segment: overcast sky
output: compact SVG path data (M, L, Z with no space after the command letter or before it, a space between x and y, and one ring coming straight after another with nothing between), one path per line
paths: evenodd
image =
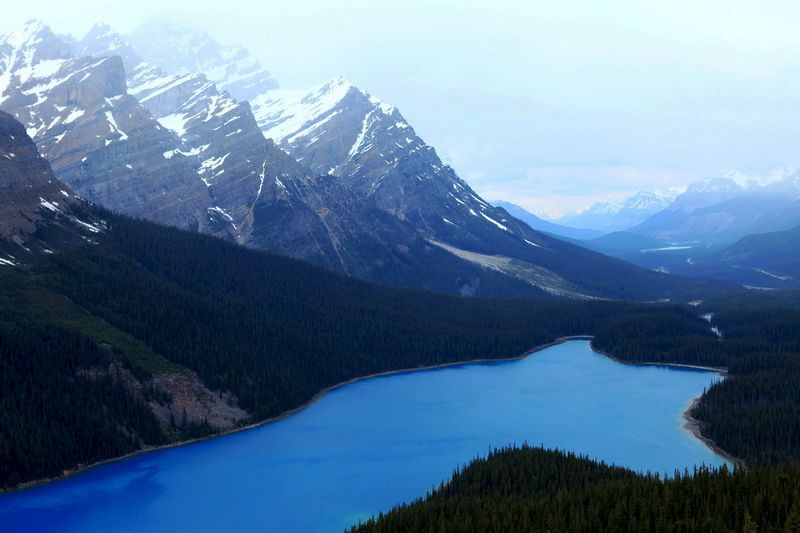
M486 198L511 200L537 211L549 206L577 206L598 198L622 194L636 189L676 186L734 169L757 175L779 166L796 167L800 156L800 2L784 0L530 1L406 0L400 1L316 0L312 1L92 0L38 0L34 3L16 2L4 4L0 30L4 33L28 18L39 18L58 31L82 35L94 21L105 21L125 33L147 18L165 15L182 19L206 30L224 43L239 42L249 48L287 89L309 87L342 73L378 98L396 105L426 141Z

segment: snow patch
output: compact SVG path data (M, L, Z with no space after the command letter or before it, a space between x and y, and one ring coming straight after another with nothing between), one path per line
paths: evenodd
M508 232L509 230L506 226L486 215L485 213L481 212L481 216L499 228L503 230ZM470 209L471 213L475 214L474 213L474 210ZM534 243L529 243L532 244Z
M124 132L120 130L113 115L112 111L106 111L105 114L107 120L109 124L110 129L112 133L116 133L120 135L119 141L124 141L128 139L128 135ZM108 145L108 141L106 141L106 145Z
M60 211L57 206L58 204L54 202L53 203L49 202L43 198L40 197L40 205L45 208L53 212L57 213L61 212Z
M159 118L158 122L163 126L177 134L179 137L183 137L186 132L186 126L187 120L184 114L180 113L176 113Z

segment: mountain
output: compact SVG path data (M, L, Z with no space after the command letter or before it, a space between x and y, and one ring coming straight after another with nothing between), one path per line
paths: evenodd
M612 201L600 202L592 205L588 208L577 213L559 218L558 223L573 227L590 229L604 233L608 233L626 230L642 222L652 215L662 210L670 205L679 194L673 190L658 190L650 191L642 190L621 201Z
M492 205L502 208L511 215L527 224L533 229L556 236L579 241L593 239L600 237L604 233L596 230L575 228L554 223L543 219L539 217L519 206L510 202L500 201L495 201Z
M677 270L682 274L717 278L753 288L776 289L800 287L800 225L788 230L747 236L719 251L693 258L690 263Z
M693 184L666 209L654 215L629 231L674 243L689 243L693 245L719 247L728 245L747 235L788 229L800 224L800 189L797 185L798 175L791 175L765 186L753 185L743 186L732 178L715 178Z
M0 48L0 108L22 122L44 156L48 159L57 177L83 197L118 211L172 225L216 233L209 214L214 205L206 187L197 178L197 160L180 154L170 159L163 154L179 151L179 140L155 120L148 111L126 92L125 73L120 57L71 57L68 43L41 23L33 21L1 40Z
M387 213L413 226L426 240L468 261L525 281L549 293L562 296L629 298L635 293L665 296L664 285L673 282L654 275L550 237L515 219L503 209L491 205L478 196L451 168L440 160L434 148L426 144L394 106L382 102L341 76L308 91L277 90L268 92L251 101L253 112L264 134L306 166L317 172L333 174L344 185L365 195Z
M0 111L0 266L18 265L38 253L52 254L68 245L83 241L92 242L94 237L106 229L105 222L94 214L69 188L56 179L47 161L43 159L22 125L9 115Z
M382 102L340 76L309 91L271 89L251 99L249 103L254 118L264 135L289 154L311 175L332 175L336 180L319 180L329 192L319 196L320 202L330 197L343 198L346 191L386 213L424 243L478 267L481 272L499 274L549 294L573 297L629 297L640 292L646 299L667 297L681 281L653 279L653 273L641 271L564 243L537 232L481 199L453 170L439 159L434 149L423 141L394 106ZM148 46L168 51L173 42L213 42L207 35L172 25L168 35L159 36L158 26L148 26ZM164 115L168 109L156 110L144 94L137 92L163 123L180 134L187 115ZM168 75L182 75L192 65L185 62ZM462 284L466 277L461 276L461 292L474 293L474 286ZM195 150L210 143L198 139L190 149ZM266 224L275 231L270 240L281 239L275 224ZM222 152L208 163L224 164ZM363 216L357 215L350 226L365 222ZM156 91L159 100L169 100L162 91ZM364 250L354 250L354 255L364 257ZM132 92L140 85L131 80ZM199 72L210 79L214 76L207 72ZM176 80L170 87L184 83Z
M796 174L787 174L764 183L736 176L710 179L693 184L668 208L627 232L619 232L581 243L591 249L649 268L684 276L713 278L750 287L781 288L797 286L795 260L797 227L800 221L800 177Z
M529 296L546 294L534 286L469 263L424 241L408 224L377 209L372 200L326 175L304 167L263 136L247 102L238 101L201 73L168 73L144 60L127 40L104 25L96 25L74 47L81 52L96 57L120 53L126 67L128 90L179 142L178 148L162 153L164 158L186 157L196 159L196 180L206 188L214 204L208 211L228 237L243 245L303 259L349 275L394 285L420 287L455 293ZM202 37L186 37L190 40L208 40Z
M89 200L127 214L230 239L244 245L290 255L353 276L382 283L481 296L555 296L577 298L663 299L685 294L686 282L634 267L540 233L481 199L415 132L395 107L381 102L341 77L306 93L270 89L248 102L239 100L216 85L220 72L184 72L189 68L209 68L211 54L195 65L172 64L173 73L144 60L138 49L104 25L96 26L81 40L61 38L39 23L31 23L7 40L2 106L23 121L60 178ZM148 32L148 56L182 42L208 42L208 37L185 35L175 28L161 38L153 27ZM689 292L700 287L691 281Z
M208 79L216 84L220 91L227 92L237 99L249 100L267 91L278 88L278 83L247 50L240 46L221 46L205 32L189 31L184 27L171 21L161 20L152 20L138 27L128 39L144 61L170 73L179 74L203 73Z

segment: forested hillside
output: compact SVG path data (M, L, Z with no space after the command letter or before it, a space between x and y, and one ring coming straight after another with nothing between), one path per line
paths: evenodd
M607 302L482 300L387 288L356 281L295 260L253 251L214 238L102 213L110 229L95 236L96 245L81 245L39 258L25 267L0 269L0 321L4 350L4 375L14 383L4 388L4 422L0 427L4 486L60 473L79 464L115 456L145 446L178 440L274 416L304 403L321 390L336 383L377 372L479 358L511 357L563 335L585 334L625 327L625 316L635 325L640 317L659 316L673 330L685 330L714 340L694 311L688 307ZM214 405L187 404L173 386L192 375L204 392L187 394L216 397ZM43 390L41 405L31 403L29 390ZM98 416L106 433L95 435Z
M709 302L700 307L612 302L482 300L387 288L350 279L301 262L246 249L223 241L101 212L109 229L95 236L96 245L81 245L42 257L25 267L0 269L4 380L2 439L3 485L12 485L148 446L204 434L271 417L303 404L325 387L371 373L479 358L508 358L564 335L593 334L595 346L623 359L731 366L731 378L712 389L694 411L708 435L725 449L753 464L797 456L798 425L785 422L798 406L796 372L785 374L795 360L798 316L792 305L766 299L755 312L749 300ZM721 342L698 316L715 305L714 323L725 333ZM29 390L47 391L31 403ZM175 393L175 384L189 380L191 385Z
M524 447L496 451L456 472L452 480L431 493L427 498L399 508L351 530L355 532L417 532L436 533L473 531L507 533L538 531L569 532L687 532L702 531L725 532L790 532L800 530L800 471L797 467L730 471L726 467L716 472L701 468L692 472L680 472L666 480L555 451Z

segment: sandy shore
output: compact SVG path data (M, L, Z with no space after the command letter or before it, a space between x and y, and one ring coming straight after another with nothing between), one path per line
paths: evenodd
M275 416L252 424L231 429L204 437L157 446L145 447L128 454L85 465L80 465L76 468L64 471L62 475L26 482L9 489L0 489L0 494L19 491L51 483L100 466L124 460L147 453L190 445L209 440L256 428L283 420L311 406L331 391L364 380L406 373L485 363L514 361L523 359L536 352L573 340L592 340L593 336L586 335L560 337L551 342L539 345L519 355L505 358L480 358L433 365L421 366L374 373L350 379L336 384L320 391L304 404ZM684 427L716 453L727 460L739 466L744 466L743 462L718 447L709 439L701 434L698 421L694 420L689 413L691 409L700 398L694 398L683 414L686 423ZM659 366L686 368L716 372L724 376L727 369L667 363L634 363L622 360L602 351L592 348L597 352L618 363L636 366L654 365Z
M733 456L721 448L711 439L703 435L701 431L701 423L691 415L691 410L699 403L699 396L691 401L683 413L684 423L683 428L695 437L700 440L715 453L733 464L738 468L746 469L747 467L744 461L738 458Z

